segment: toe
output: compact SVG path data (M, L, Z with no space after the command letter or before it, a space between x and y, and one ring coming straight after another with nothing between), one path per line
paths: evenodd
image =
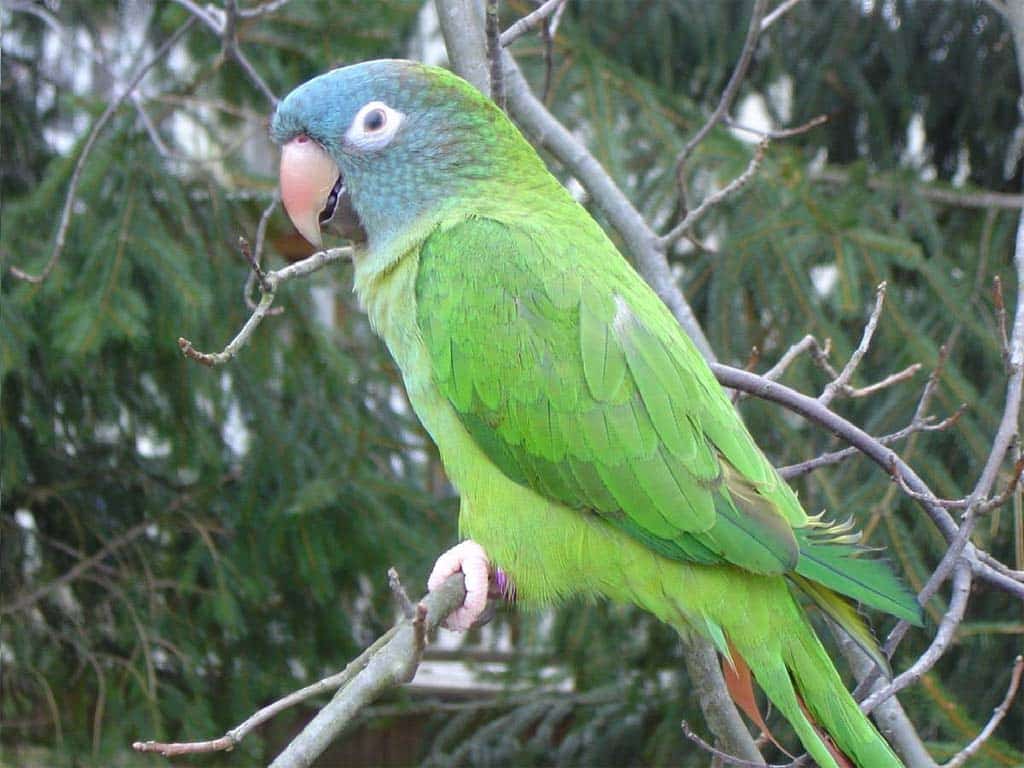
M480 617L486 608L490 577L490 563L485 551L480 545L468 539L438 557L428 581L428 589L435 590L450 576L461 571L465 579L466 595L463 605L451 614L444 623L447 628L457 631L467 631Z

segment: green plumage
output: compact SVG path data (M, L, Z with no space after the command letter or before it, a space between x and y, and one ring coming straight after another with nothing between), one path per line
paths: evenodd
M331 73L323 79L323 108L355 110L375 96L373 80L410 122L386 151L376 174L370 160L334 153L370 238L356 253L356 290L400 367L414 408L440 449L448 474L461 495L460 525L515 582L518 599L537 605L583 593L636 603L688 635L708 636L725 655L732 645L821 766L837 765L799 705L797 696L843 751L860 766L894 766L900 763L853 702L793 595L803 591L883 664L870 633L842 595L915 622L921 619L914 597L881 562L858 550L848 529L809 518L756 445L696 349L655 294L626 262L592 218L566 193L506 117L468 85L444 71L399 62L377 62ZM407 189L410 170L389 174L396 160L438 171L428 186ZM377 225L385 193L410 209ZM280 123L315 124L315 116L291 115L288 99L279 110ZM300 111L314 101L315 81L303 87ZM443 198L430 198L438 186L451 192Z

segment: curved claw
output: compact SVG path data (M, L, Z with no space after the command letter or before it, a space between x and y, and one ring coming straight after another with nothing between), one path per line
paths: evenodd
M471 628L483 615L487 606L490 577L490 561L483 547L471 540L466 540L447 551L438 558L428 580L428 590L434 591L450 576L461 571L465 576L466 596L463 605L448 616L442 625L453 631L464 632Z

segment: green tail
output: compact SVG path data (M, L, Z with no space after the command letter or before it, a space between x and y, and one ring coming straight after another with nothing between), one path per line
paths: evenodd
M856 543L857 534L852 533L849 524L815 523L795 531L800 551L796 573L833 591L919 626L923 623L922 607L917 603L916 597L892 571L885 560L866 556L869 550Z
M839 768L837 762L800 704L801 699L814 721L831 737L838 749L860 768L903 768L903 764L854 701L806 618L794 601L791 605L784 635L777 634L771 642L752 642L748 632L735 632L729 638L747 663L759 685L793 727L806 750L822 768Z

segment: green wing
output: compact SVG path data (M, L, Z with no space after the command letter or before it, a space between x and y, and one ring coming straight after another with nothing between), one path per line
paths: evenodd
M436 382L482 450L510 478L586 514L599 514L665 556L702 563L729 562L757 573L782 573L795 569L799 551L793 528L808 521L798 502L761 454L699 354L655 295L631 269L595 225L569 226L545 221L544 239L533 229L477 218L434 232L422 246L416 287L418 323L432 360Z

